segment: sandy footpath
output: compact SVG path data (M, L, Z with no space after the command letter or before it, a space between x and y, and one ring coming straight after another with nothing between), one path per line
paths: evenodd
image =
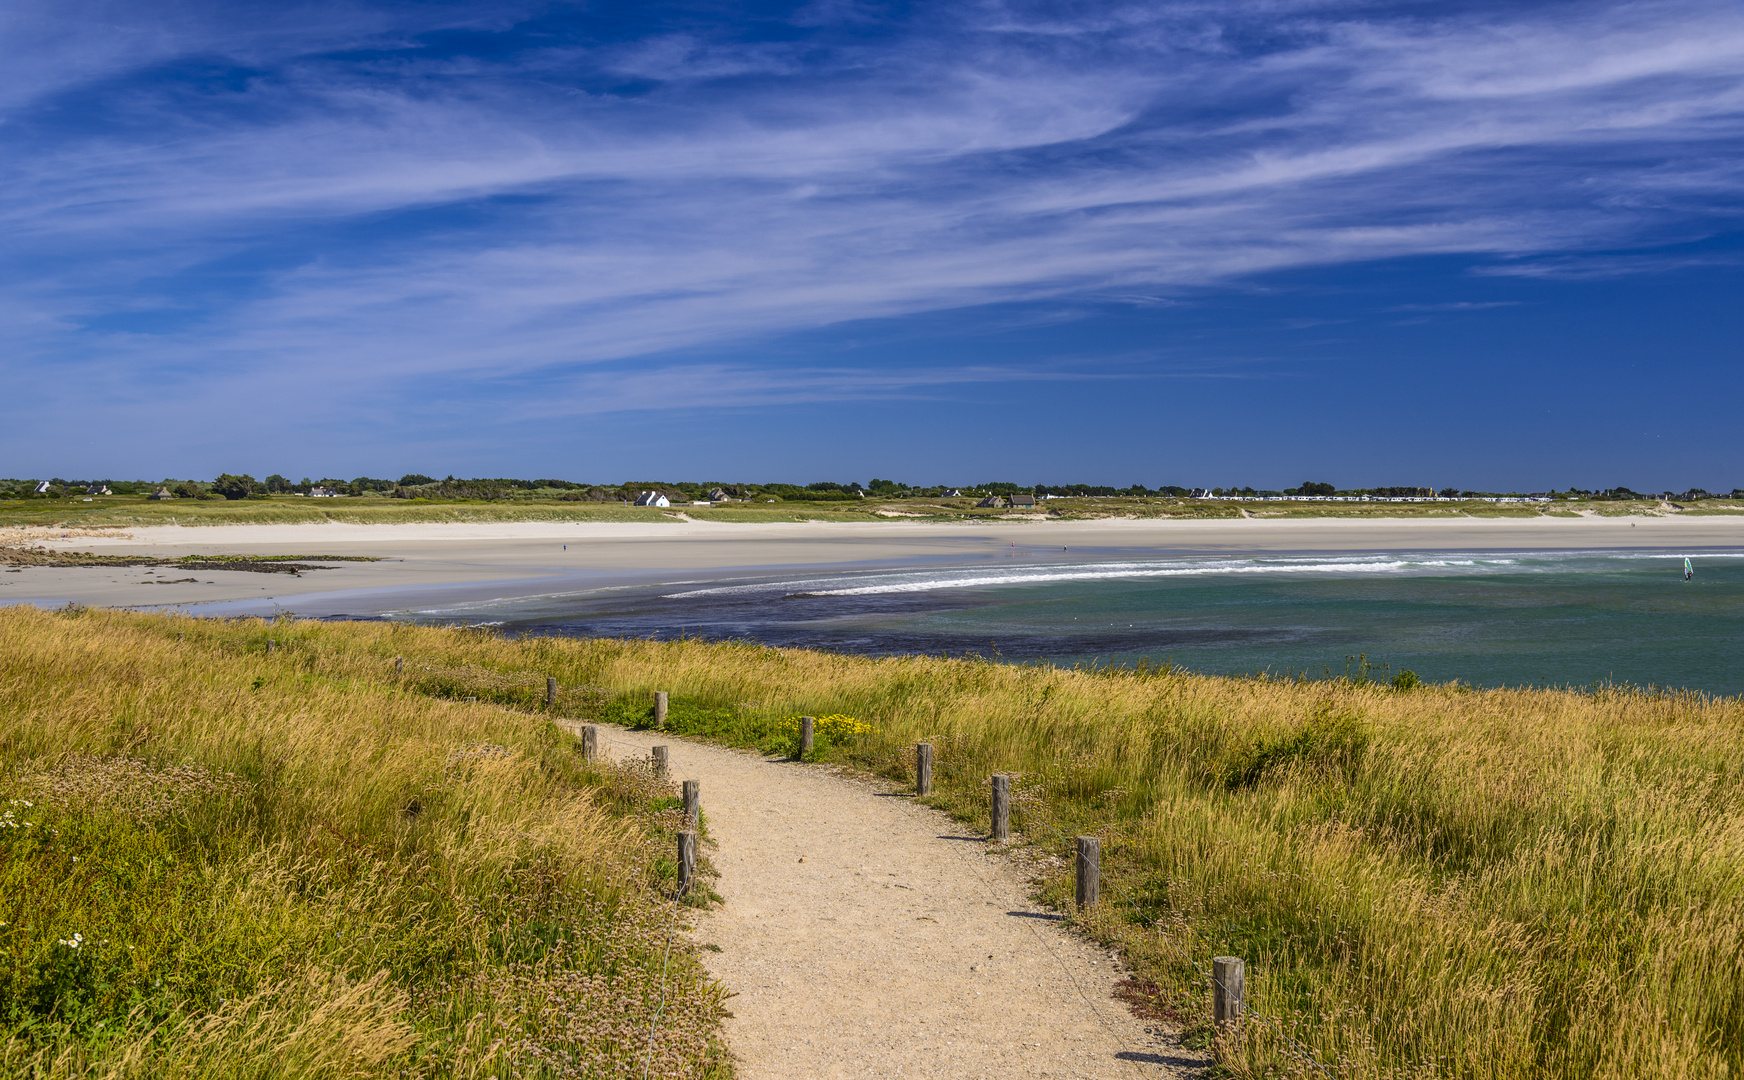
M0 529L0 542L121 555L362 555L383 561L339 564L298 576L217 571L188 574L142 568L33 568L0 573L0 603L85 604L105 606L206 608L222 614L270 614L282 609L305 615L373 614L441 603L570 592L690 571L714 573L844 563L883 565L917 559L961 563L1012 555L1080 556L1205 553L1597 549L1744 549L1744 515L1674 515L1626 518L1426 519L1156 520L792 523L743 524L669 519L635 523L320 524L150 527L92 535L33 529Z
M1110 995L1123 972L1110 954L1070 935L1048 914L1029 902L1024 877L1008 858L989 852L985 836L888 789L836 777L825 770L665 736L600 725L602 755L645 758L651 745L668 744L674 780L698 779L723 905L694 919L696 940L720 949L700 953L711 972L735 992L725 1033L744 1080L869 1077L1008 1078L1155 1078L1193 1075L1208 1062L1148 1028Z

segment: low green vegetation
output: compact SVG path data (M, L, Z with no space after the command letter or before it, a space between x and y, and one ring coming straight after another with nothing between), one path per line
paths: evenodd
M553 479L441 479L410 473L398 479L292 480L275 474L260 482L247 475L222 474L213 481L136 481L0 480L0 525L93 528L172 524L340 522L355 523L519 521L668 521L685 519L749 522L828 520L1045 518L1055 520L1106 518L1369 517L1511 517L1744 512L1744 491L1645 495L1622 488L1541 493L1530 500L1510 493L1391 487L1346 489L1311 481L1279 492L1235 487L1192 490L1176 486L1028 485L994 481L960 488L920 487L876 478L868 485L827 482L806 484L633 481L608 486ZM644 494L665 498L669 507L634 505Z
M143 495L116 495L58 499L7 499L0 493L0 526L95 530L163 525L284 524L331 522L374 524L510 522L614 522L669 523L690 520L749 523L809 521L950 521L1142 519L1329 518L1510 518L1744 513L1744 499L1716 498L1673 504L1655 500L1564 500L1551 503L1501 503L1472 500L1448 502L1273 502L1193 499L1164 496L1057 497L1038 501L1034 508L983 507L978 499L912 496L819 500L748 501L705 506L638 507L618 502L568 501L537 493L508 499L399 499L377 496L318 499L289 495L235 501L187 499L153 501Z
M194 555L171 558L136 556L99 555L94 553L51 550L41 547L16 547L0 546L0 566L86 567L163 567L186 570L218 570L299 575L303 572L329 568L321 563L379 561L377 557L361 556L277 555L256 556L212 555Z

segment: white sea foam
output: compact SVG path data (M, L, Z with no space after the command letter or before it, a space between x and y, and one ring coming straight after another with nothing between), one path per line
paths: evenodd
M1361 556L1341 558L1183 559L1113 562L1047 566L1017 565L990 572L986 567L882 572L723 586L664 594L667 599L779 594L813 596L856 596L924 592L949 589L992 588L1057 583L1253 575L1363 575L1435 572L1475 568L1490 570L1515 567L1516 558L1442 557L1426 558Z

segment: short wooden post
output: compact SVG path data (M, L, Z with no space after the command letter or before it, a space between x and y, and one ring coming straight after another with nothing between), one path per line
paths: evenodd
M1010 811L1009 778L1006 774L997 774L992 777L991 810L991 825L992 839L996 842L1003 842L1010 839Z
M557 695L557 680L553 677L547 677L546 682L546 704L548 708L555 706Z
M397 678L403 675L403 658L396 657L394 663L396 679Z
M274 651L276 645L275 641L269 638L266 643L266 653L270 656Z
M1075 898L1079 910L1086 910L1096 905L1099 899L1099 871L1100 839L1092 836L1078 836L1076 840L1076 883Z
M916 745L916 796L925 796L931 793L932 785L933 747L929 744L921 743Z
M678 891L680 896L688 892L693 883L695 872L696 832L687 830L678 833Z
M666 779L669 774L669 759L668 746L653 746L652 754L656 776L661 779Z
M591 763L598 762L598 730L596 726L587 725L582 727L582 752L585 761Z
M1244 961L1240 958L1224 956L1213 958L1212 978L1214 1023L1219 1033L1228 1037L1238 1045L1241 1038L1241 1025L1245 991Z
M656 728L665 729L668 713L668 691L656 691L655 696L655 712L654 723Z
M797 759L802 761L811 756L814 742L814 718L810 716L801 716L800 721L800 732L799 747Z
M683 805L685 828L694 830L699 827L700 804L700 781L692 779L683 781Z

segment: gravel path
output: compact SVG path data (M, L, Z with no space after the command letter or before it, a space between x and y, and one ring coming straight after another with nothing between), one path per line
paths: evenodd
M696 940L720 949L700 953L711 971L736 993L726 1031L742 1080L825 1077L1187 1077L1208 1063L1147 1028L1110 995L1124 971L1108 953L1076 938L1030 901L1025 876L1007 857L989 851L986 840L898 792L805 766L661 735L600 725L601 753L614 758L643 757L657 743L669 745L673 778L698 779L724 905L696 920Z

